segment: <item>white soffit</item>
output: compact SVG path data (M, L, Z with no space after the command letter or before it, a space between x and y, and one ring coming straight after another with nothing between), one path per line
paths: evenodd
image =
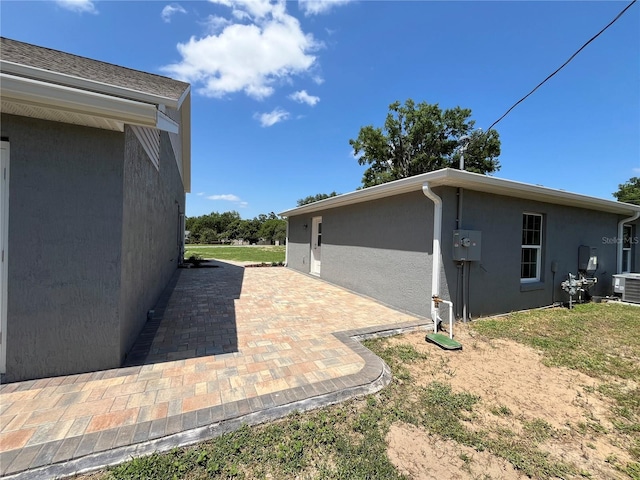
M123 132L125 123L91 115L67 112L51 108L23 103L16 103L8 101L3 98L0 104L0 111L4 113L20 116L78 125L89 127Z

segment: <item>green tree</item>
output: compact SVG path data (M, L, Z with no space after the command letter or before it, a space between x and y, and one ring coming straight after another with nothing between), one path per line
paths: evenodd
M261 226L258 232L258 236L264 239L272 244L277 240L283 243L286 237L286 221L281 219L274 218L270 218L265 221Z
M383 128L376 128L370 125L361 128L358 137L349 141L360 165L368 165L362 180L363 186L367 187L444 168L459 168L461 138L467 135L468 141L464 153L465 169L472 172L486 174L499 170L500 142L498 132L494 130L484 132L474 129L475 122L470 120L471 110L457 107L443 111L437 104L430 104L423 102L417 104L411 99L407 99L403 105L397 101L391 104Z
M633 204L640 205L640 177L632 177L630 180L623 184L619 184L619 190L612 195L619 201Z
M312 196L308 196L302 199L297 199L297 206L301 206L312 203L329 198L340 195L334 191L329 194L321 193Z

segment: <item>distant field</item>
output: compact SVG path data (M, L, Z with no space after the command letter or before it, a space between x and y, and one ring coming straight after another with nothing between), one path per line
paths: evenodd
M204 245L186 245L185 259L192 255L198 255L205 259L214 259L238 261L261 262L269 263L278 262L284 262L285 258L285 246L236 246Z

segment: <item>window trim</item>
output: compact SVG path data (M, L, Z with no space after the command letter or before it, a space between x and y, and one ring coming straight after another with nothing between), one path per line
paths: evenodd
M539 236L540 240L538 245L527 245L521 244L521 262L520 266L521 272L520 282L523 284L537 283L541 282L542 264L543 229L543 223L544 219L543 214L531 212L523 212L521 217L523 221L525 216L535 216L540 217L540 225ZM536 251L536 276L529 278L522 278L522 253L524 249Z
M632 256L632 244L631 240L633 237L633 225L629 224L623 224L623 238L619 240L622 242L622 253L623 257L622 268L622 273L630 273L632 269L631 270ZM625 246L624 238L629 238L628 246ZM629 232L628 236L624 235L627 231ZM625 260L625 252L627 252L626 259L626 263Z

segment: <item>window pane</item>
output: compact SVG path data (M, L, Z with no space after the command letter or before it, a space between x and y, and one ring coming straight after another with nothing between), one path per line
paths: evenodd
M522 248L521 267L521 278L526 279L537 278L537 249L527 248Z
M630 250L623 250L623 273L629 273L631 269L630 266Z
M632 230L631 226L624 226L623 229L623 248L627 249L631 249L631 244Z
M541 216L537 215L523 214L523 222L522 241L522 245L530 245L541 246Z

